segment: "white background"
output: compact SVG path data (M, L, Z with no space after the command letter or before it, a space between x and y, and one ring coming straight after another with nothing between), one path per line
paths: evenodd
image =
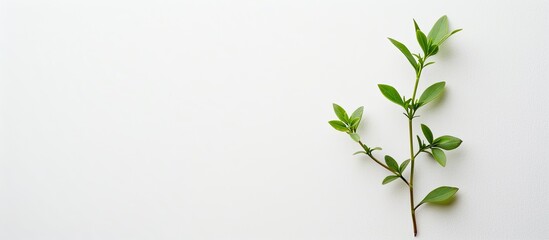
M350 155L360 149L349 137L330 128L327 121L335 118L330 105L334 101L349 109L365 105L364 125L359 131L366 143L385 148L377 155L390 154L401 161L408 157L407 122L400 109L383 98L375 84L387 82L409 96L413 85L413 71L403 56L385 37L395 37L417 52L412 17L427 31L440 15L448 14L451 27L465 29L448 40L434 60L438 63L426 69L420 90L437 81L447 81L447 92L440 101L422 110L415 124L427 123L436 135L452 134L465 140L460 148L449 153L446 169L423 155L416 164L416 198L420 199L433 188L443 185L460 186L459 196L450 207L422 206L418 211L419 239L549 239L549 194L547 172L549 168L549 113L547 91L549 87L549 4L545 1L255 1L5 1L0 1L0 239L205 239L412 239L407 189L398 181L382 187L380 183L388 173L364 157Z

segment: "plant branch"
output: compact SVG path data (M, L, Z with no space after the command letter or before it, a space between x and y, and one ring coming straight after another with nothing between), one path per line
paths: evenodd
M414 211L415 210L423 204L423 202L420 203L414 207Z
M394 87L384 84L378 84L379 90L388 100L402 107L408 120L408 127L410 159L403 162L399 165L397 161L389 155L385 155L384 161L379 160L372 154L376 150L382 150L377 147L371 148L361 142L360 137L356 132L362 118L364 106L357 108L352 114L348 114L342 107L334 103L333 108L338 120L332 120L328 122L335 130L346 133L355 141L359 143L363 150L355 153L363 153L369 156L373 161L393 174L385 178L382 183L385 184L400 178L409 188L410 211L413 224L413 235L417 237L416 210L425 203L440 203L453 196L459 189L455 187L443 186L433 190L415 206L414 193L415 159L423 152L430 154L443 166L446 159L444 152L440 149L449 150L457 148L461 143L460 139L447 135L434 139L431 131L426 125L422 124L421 129L426 139L428 144L418 135L416 140L418 143L416 151L414 151L414 144L413 119L420 116L415 114L421 107L438 97L444 90L445 82L437 82L426 88L422 93L418 93L418 88L423 69L435 62L427 62L428 58L437 54L441 44L449 37L462 29L457 29L449 33L448 20L444 15L433 26L428 35L422 32L414 19L414 24L417 40L424 53L412 54L406 45L389 37L390 42L404 55L415 70L415 81L413 85L413 93L410 98L400 94ZM403 175L408 164L410 164L410 173L408 181Z
M360 146L364 149L369 157L378 164L392 173L398 176L406 185L410 186L409 182L399 173L392 170L386 165L373 156L369 150L366 146L366 145L359 141Z
M425 149L422 149L418 150L418 152L414 155L414 159L418 157L417 156L421 153L426 151L422 151Z
M381 164L386 167L386 169L390 171L398 176L399 176L400 179L403 180L406 185L410 186L409 182L402 176L403 175L397 172L394 172L394 171L387 167L385 166L387 165L383 164L378 160L371 154L368 154L372 160L373 160L379 164Z

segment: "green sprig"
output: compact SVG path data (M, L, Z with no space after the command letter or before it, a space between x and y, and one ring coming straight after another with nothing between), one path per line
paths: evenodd
M462 140L454 136L446 135L435 138L433 133L427 125L421 123L421 128L425 141L417 134L417 142L418 150L414 153L413 128L413 119L419 117L416 113L422 107L443 95L446 84L444 81L435 83L425 89L417 99L416 96L422 72L427 66L434 64L431 60L429 63L427 59L437 54L442 44L451 36L462 29L450 31L447 17L442 15L426 35L414 19L414 26L416 38L422 53L412 53L406 45L390 37L389 40L404 56L414 69L415 73L415 80L412 97L408 98L400 94L398 90L392 86L385 84L379 84L378 87L383 96L404 109L404 114L408 120L408 135L410 146L410 158L398 164L397 160L389 155L384 156L384 162L379 161L372 153L377 150L383 150L379 147L368 147L357 132L365 108L359 107L349 116L344 108L334 103L333 108L338 120L329 121L330 125L338 131L347 133L351 139L358 143L363 150L354 153L354 155L363 154L391 173L391 174L383 179L382 184L387 184L400 178L407 186L410 194L410 210L412 218L414 236L417 236L416 209L425 203L436 204L445 203L451 200L459 189L455 187L445 186L434 189L428 194L416 206L414 200L414 180L415 160L422 152L430 155L436 162L445 167L447 163L446 151L453 150L461 145ZM404 172L410 164L409 182L404 176Z

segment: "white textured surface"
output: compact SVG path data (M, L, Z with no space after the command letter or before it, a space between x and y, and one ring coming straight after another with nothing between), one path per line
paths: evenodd
M426 71L420 89L438 80L447 80L447 93L441 102L424 110L418 122L428 123L436 134L453 134L465 140L461 148L448 154L447 168L440 168L435 162L423 157L417 163L416 198L420 199L431 189L442 184L460 186L459 196L452 207L423 207L418 211L419 239L549 239L549 193L547 173L549 166L549 113L547 91L549 87L549 4L545 1L288 1L129 1L117 0L85 1L0 1L0 8L0 239L239 239L410 239L411 231L407 192L401 184L380 185L386 172L363 158L350 155L359 148L347 137L332 130L326 122L334 117L330 105L333 101L351 109L365 104L365 127L359 130L368 144L380 146L400 161L407 157L406 120L399 109L384 99L376 88L376 83L389 83L410 94L413 73L406 61L387 40L388 35L418 49L414 41L412 18L416 18L423 28L429 28L440 15L448 14L452 28L461 27L465 30L450 39L435 59L438 63Z

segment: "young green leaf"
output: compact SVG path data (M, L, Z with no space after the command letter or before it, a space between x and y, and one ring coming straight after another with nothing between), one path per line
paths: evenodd
M433 136L432 131L428 128L429 127L423 124L421 124L421 128L424 135L429 143L432 144L433 140Z
M457 30L453 30L448 36L448 37L454 34L463 30L464 29L455 29Z
M440 41L449 33L448 19L446 15L445 15L440 18L439 18L430 31L428 35L428 38L432 40L432 41L435 45L439 45Z
M416 36L417 40L425 55L427 55L429 52L429 47L427 38L424 33L420 30L416 30Z
M364 107L362 106L358 108L357 108L352 114L350 118L350 124L353 129L357 129L360 122L362 118L363 112Z
M381 92L386 98L395 103L401 106L404 106L404 103L400 95L397 90L393 87L389 85L382 84L378 84L378 86Z
M380 150L382 150L382 148L380 147L375 147L371 149L371 151Z
M351 128L353 131L357 129L359 125L360 121L360 119L358 118L350 118L350 123L348 124L352 127Z
M424 145L424 143L419 136L420 135L416 135L418 143L419 148L421 149Z
M416 19L413 19L414 25L414 27L416 31L420 30L420 28L415 20Z
M350 136L354 141L359 142L360 140L360 136L356 133L349 133Z
M350 131L349 130L345 124L345 123L342 122L338 120L333 120L328 122L330 123L329 124L335 129L339 131L346 132Z
M360 123L360 119L356 118L351 118L351 122L348 124L351 125L351 129L354 131L356 131L357 127L358 129L358 124Z
M424 203L441 203L446 201L450 199L459 189L455 187L443 186L433 190L421 201L419 205L423 204Z
M352 113L351 118L360 118L358 119L362 118L363 112L364 107L362 106L358 108Z
M429 62L425 64L424 67L424 68L430 65L436 63L434 62Z
M399 170L399 166L395 159L388 155L385 156L385 161L388 167L392 170L396 172L400 171Z
M367 154L367 152L363 151L358 151L354 153L353 154L353 155L364 154L368 155Z
M447 35L441 40L439 40L441 41L437 44L440 45L451 36L456 33L462 30L463 29L458 29L451 32L451 33Z
M434 158L441 166L445 167L446 163L446 158L445 154L441 149L437 148L432 148L432 154Z
M436 55L436 52L437 54L439 50L439 46L435 45L430 47L429 55L432 56Z
M400 166L399 168L399 172L402 174L408 165L410 161L410 159L406 159L408 160L403 161Z
M345 110L340 106L334 103L333 104L333 108L336 115L342 122L347 123L349 122L349 118Z
M391 38L388 38L391 42L394 45L403 53L415 70L417 71L418 67L418 65L416 61L411 53L405 45Z
M385 177L382 183L384 185L393 181L399 178L400 177L395 175L392 175Z
M459 147L462 142L462 140L453 136L445 135L446 136L442 136L434 140L433 145L437 147L439 147L445 150L452 150L458 147Z
M435 99L440 96L440 95L443 91L445 86L445 82L439 82L437 83L436 83L427 88L422 94L419 99L420 106L422 106Z
M411 98L406 100L405 99L403 107L406 109L408 108L410 103L411 103L412 99ZM403 101L405 98L405 96L403 96Z

